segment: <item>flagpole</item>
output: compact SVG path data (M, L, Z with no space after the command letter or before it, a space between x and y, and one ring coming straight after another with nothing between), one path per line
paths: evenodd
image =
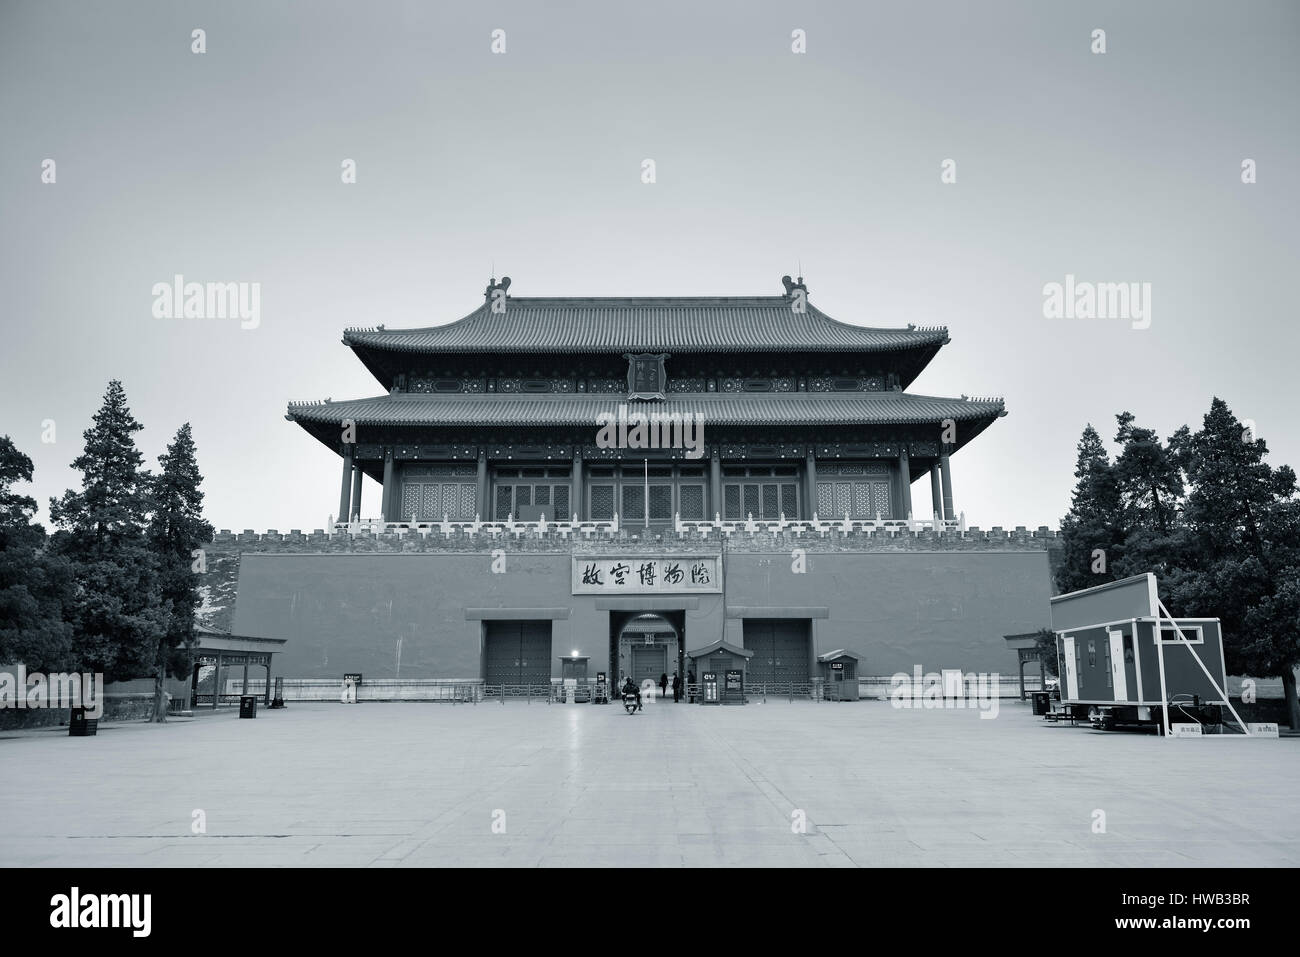
M648 516L649 512L649 497L648 474L648 457L642 460L645 468L644 477L644 495L645 517L644 526L647 530L649 526Z

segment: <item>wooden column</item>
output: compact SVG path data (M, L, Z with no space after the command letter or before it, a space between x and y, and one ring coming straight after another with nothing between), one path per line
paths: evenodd
M583 497L584 493L583 464L582 452L580 447L576 447L574 453L572 461L571 483L570 514L565 516L555 515L556 521L566 521L571 520L573 514L577 514L581 521L584 517Z
M900 509L899 519L907 519L911 517L912 507L909 454L905 444L901 446L898 458L899 485L898 498Z
M350 521L360 521L362 502L362 482L364 473L362 469L359 465L354 467L353 472L352 499L351 504Z
M383 478L383 488L381 506L381 519L386 522L394 520L392 512L395 494L395 466L392 448L385 448L385 456Z
M486 451L480 448L477 463L477 490L478 516L481 521L492 521L493 517L490 511L488 498L489 494Z
M942 488L943 514L944 520L951 520L955 518L954 512L950 465L949 446L941 446Z
M711 506L710 510L721 515L723 509L721 483L720 454L716 447L712 452L710 460L710 498Z
M815 458L815 448L810 446L806 456L805 472L806 480L806 504L803 515L798 517L810 520L817 508L817 482Z
M344 523L348 522L350 488L352 480L353 464L353 455L354 445L350 443L344 443L343 450L342 481L340 494L339 507L336 520Z
M937 460L930 468L932 506L931 511L932 516L942 516L942 499L939 470L939 464Z

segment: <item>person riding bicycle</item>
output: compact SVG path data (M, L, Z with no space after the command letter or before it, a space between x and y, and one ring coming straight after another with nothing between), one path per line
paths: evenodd
M634 695L636 699L636 706L639 710L642 706L641 694L639 689L630 676L627 676L622 691L623 696Z

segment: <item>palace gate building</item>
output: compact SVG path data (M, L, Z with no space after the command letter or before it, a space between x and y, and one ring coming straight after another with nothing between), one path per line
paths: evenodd
M949 339L946 327L879 328L837 321L810 304L804 282L783 277L783 294L745 297L527 298L509 294L510 279L490 283L480 306L458 321L429 327L348 329L342 341L377 379L377 395L356 400L290 403L287 418L338 455L341 473L335 526L312 534L219 535L214 547L238 558L234 631L286 640L281 671L289 678L336 678L346 672L393 679L457 679L491 686L545 684L568 677L649 677L731 665L747 668L746 681L803 688L818 674L818 656L834 648L855 652L860 675L949 667L1010 671L1002 635L1043 627L1050 594L1050 534L968 528L958 506L957 454L1006 412L1002 400L918 395L908 388Z

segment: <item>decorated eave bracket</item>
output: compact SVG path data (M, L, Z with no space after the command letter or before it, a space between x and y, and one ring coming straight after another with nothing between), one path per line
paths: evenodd
M664 400L666 379L664 362L671 354L634 354L628 353L623 356L629 361L628 376L628 400Z

